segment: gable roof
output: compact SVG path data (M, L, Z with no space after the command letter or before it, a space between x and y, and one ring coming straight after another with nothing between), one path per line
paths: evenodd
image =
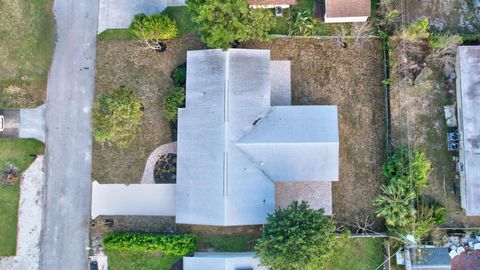
M275 204L275 187L274 182L278 179L307 180L338 180L338 135L336 107L328 109L321 106L295 107L272 107L270 103L271 75L270 52L265 50L254 50L232 49L228 51L216 50L190 51L187 55L187 75L186 108L179 109L178 124L176 210L176 223L219 225L225 226L236 225L263 224L268 213L274 212ZM324 177L326 172L315 170L318 159L305 160L304 156L313 157L322 151L327 151L330 159L336 160L323 169L329 170L332 177ZM286 162L277 158L273 159L276 155L285 157L290 156L298 158L296 162ZM276 132L268 133L276 144L270 144L263 133L268 131L270 125ZM288 127L305 130L305 135L290 131ZM263 159L266 166L262 167L255 159ZM332 129L335 131L322 131L322 129ZM324 140L328 143L316 144Z
M339 177L338 134L338 122L331 119L338 119L336 106L275 106L270 109L266 116L257 123L254 128L235 144L250 157L267 176L274 181L337 181Z
M370 0L326 0L326 17L330 18L349 17L361 17L370 16L371 12L371 4Z

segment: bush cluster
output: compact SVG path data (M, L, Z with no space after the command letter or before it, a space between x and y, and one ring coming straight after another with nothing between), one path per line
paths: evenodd
M431 164L423 152L416 151L411 154L404 148L400 148L389 158L384 166L383 173L387 180L387 184L382 187L380 195L375 198L374 203L376 209L377 216L385 218L387 227L390 231L401 235L408 234L415 236L418 239L424 236L435 226L445 222L445 208L439 204L429 203L422 197L422 193L428 183L428 179L431 169Z
M166 255L185 256L195 251L196 247L196 237L190 234L174 235L149 234L137 233L113 233L109 232L104 235L103 244L105 248L110 250L125 251L152 252L161 252Z
M175 87L171 89L169 94L165 99L163 103L163 108L166 119L172 122L176 122L178 117L178 108L184 107L185 105L185 100L186 96L185 89L182 87Z
M174 38L177 36L177 29L176 22L168 17L167 15L159 14L148 16L142 13L135 15L135 16L129 28L130 32L139 39L152 41L155 40L166 40Z
M179 66L172 72L171 77L174 82L175 86L180 87L185 87L186 83L186 64L183 64Z
M100 95L94 108L93 115L93 120L94 124L93 131L93 136L97 142L110 142L122 147L126 146L130 143L131 139L135 137L138 131L139 126L143 114L141 101L134 93L131 89L125 86L119 86L111 91Z

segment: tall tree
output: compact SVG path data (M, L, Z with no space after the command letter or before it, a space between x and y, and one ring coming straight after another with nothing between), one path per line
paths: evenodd
M295 201L288 207L284 209L278 209L267 217L268 224L263 228L263 233L261 238L257 243L255 247L258 256L261 260L262 265L269 266L276 270L322 269L329 258L336 244L335 233L335 227L333 223L329 218L325 217L323 209L317 210L310 208L307 202L303 201L299 203Z
M208 47L226 49L230 47L232 42L237 41L245 41L251 39L265 39L274 22L273 17L273 13L267 10L261 9L251 9L245 0L187 0L187 5L193 18L192 20L196 25L196 30L203 42L207 43Z

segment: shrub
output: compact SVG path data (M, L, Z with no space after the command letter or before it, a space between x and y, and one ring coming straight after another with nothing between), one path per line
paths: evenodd
M146 40L150 41L155 40L165 40L175 38L177 35L177 31L176 22L165 15L159 14L148 16L142 13L141 13L134 16L133 22L131 24L129 28L130 32L136 37L141 40Z
M169 94L165 99L163 103L163 108L166 119L172 122L176 122L177 121L178 113L178 108L184 107L185 105L185 100L186 94L184 88L180 87L175 87L171 89Z
M315 34L316 30L317 20L313 19L313 18L310 12L306 10L302 11L297 11L293 16L293 24L289 32L290 37L291 36L296 35L307 36L311 36Z
M151 252L161 252L166 255L185 256L195 251L196 245L196 237L190 234L176 235L145 234L139 233L112 233L110 232L105 234L103 241L104 247L109 250L126 251Z
M317 210L310 208L308 204L304 200L300 203L294 201L291 205L284 209L276 209L273 214L268 215L267 220L268 224L264 226L261 239L259 239L255 247L257 251L257 255L260 259L262 265L271 267L276 270L317 269L321 269L331 256L334 248L337 242L335 235L335 226L329 218L325 217L323 209Z
M392 156L388 158L387 162L384 166L383 174L387 179L387 184L397 184L403 187L407 192L414 192L415 195L421 195L422 191L427 185L428 178L431 171L431 162L426 158L424 153L419 151L414 152L410 158L409 153L405 148L399 148Z
M402 34L402 38L409 41L414 42L423 39L427 39L429 36L429 22L428 18L422 18L424 19L420 19L403 29Z
M96 141L101 142L110 142L118 145L122 147L128 145L133 137L138 133L138 129L143 113L141 109L142 105L140 100L135 95L131 89L125 86L121 86L106 93L102 93L98 99L93 112L93 120L94 124L93 131L93 135Z
M180 87L185 87L186 81L186 64L181 64L183 65L178 66L173 72L171 76L174 82L175 86Z

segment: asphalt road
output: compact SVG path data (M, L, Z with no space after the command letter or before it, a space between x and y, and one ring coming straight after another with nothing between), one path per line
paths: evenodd
M46 184L45 211L42 224L40 269L56 269L83 270L88 269L89 226L91 202L91 153L92 149L91 134L91 111L94 88L94 76L96 45L96 36L98 12L98 0L56 0L54 5L57 27L57 42L48 81L46 121Z

